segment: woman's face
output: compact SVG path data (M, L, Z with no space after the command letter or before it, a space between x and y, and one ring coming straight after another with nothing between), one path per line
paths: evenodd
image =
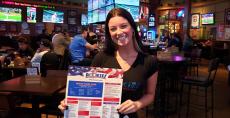
M109 20L108 24L109 30L111 37L112 41L118 45L119 46L125 46L131 42L132 40L133 34L133 30L129 22L125 18L118 16L114 16L116 17L113 17Z

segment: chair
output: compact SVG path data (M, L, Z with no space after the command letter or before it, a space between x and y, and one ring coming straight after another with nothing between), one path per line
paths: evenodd
M13 99L12 93L10 92L0 92L0 102L1 100L0 109L0 116L1 118L4 117L9 117L12 112L13 110L14 112L15 107L15 103Z
M44 77L47 75L47 70L58 70L59 68L60 63L60 59L57 54L52 51L50 51L48 52L42 56L42 58L40 64L41 76Z
M186 118L188 118L190 106L191 88L192 87L201 87L205 89L204 91L205 93L205 118L209 117L208 116L207 111L208 113L207 96L208 88L211 87L211 102L212 118L213 118L213 106L214 102L213 95L213 85L215 78L219 63L219 59L217 58L213 59L209 62L208 70L208 74L207 77L197 76L185 76L184 79L181 80L180 100L180 105L182 105L183 90L184 85L188 85L188 90L189 88L187 95L188 93L187 100L187 107ZM180 118L180 109L179 111L179 118Z
M56 118L60 118L64 115L58 107L58 105L61 103L59 102L65 98L65 88L63 89L59 92L50 97L48 103L47 103L42 107L40 109L40 113L42 114L46 114L46 118L48 118L48 115L55 115L58 117Z
M196 47L197 48L193 48L191 51L190 55L189 59L190 57L190 62L188 66L189 66L189 73L191 76L193 71L194 75L198 76L199 75L198 71L199 73L198 69L199 71L199 66L201 59L201 52L202 50Z

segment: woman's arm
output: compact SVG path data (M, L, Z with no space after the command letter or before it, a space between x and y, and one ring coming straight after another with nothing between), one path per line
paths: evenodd
M118 107L118 111L123 114L127 114L135 112L147 106L153 102L154 101L156 86L157 82L158 72L156 72L148 79L147 84L147 90L143 97L140 99L136 101L128 100L124 102Z

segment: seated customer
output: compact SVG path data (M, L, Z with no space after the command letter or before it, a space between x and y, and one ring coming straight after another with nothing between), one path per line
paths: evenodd
M31 47L30 48L29 40L27 38L23 37L19 37L18 42L19 49L18 50L20 57L25 58L29 58L33 57L34 53Z
M71 60L74 65L83 66L89 66L91 63L91 59L87 59L86 56L87 49L88 49L92 50L97 49L97 44L92 45L86 41L87 36L88 32L86 27L85 29L83 26L82 31L82 33L78 35L75 36L70 44L69 49L71 56Z
M31 60L31 62L36 62L40 63L43 56L45 54L51 50L52 49L52 45L50 41L47 39L42 39L40 43L40 45L35 54Z

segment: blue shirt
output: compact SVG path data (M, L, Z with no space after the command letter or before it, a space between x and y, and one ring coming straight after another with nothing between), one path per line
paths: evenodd
M69 46L69 51L70 49L72 63L77 63L85 58L86 54L86 48L85 46L87 42L86 41L81 35L76 35L73 39L70 45Z

